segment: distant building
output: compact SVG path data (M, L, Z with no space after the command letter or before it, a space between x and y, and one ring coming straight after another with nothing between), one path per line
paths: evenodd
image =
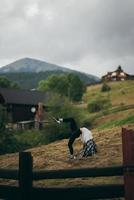
M128 73L124 72L122 68L120 67L122 66L118 66L117 70L116 70L112 72L108 72L106 75L102 76L102 81L119 81L130 80L134 80L134 75L126 74Z
M40 102L44 103L45 102L48 100L48 96L47 94L43 92L26 90L10 89L0 88L0 104L4 106L6 109L7 113L10 123L27 122L25 121L35 120L35 116L38 110L38 106Z

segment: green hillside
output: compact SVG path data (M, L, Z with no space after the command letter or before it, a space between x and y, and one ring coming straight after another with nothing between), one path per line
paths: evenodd
M85 115L93 122L93 127L96 128L102 128L100 129L106 128L125 125L129 123L134 123L134 82L132 79L131 81L113 82L109 82L108 85L110 86L111 90L107 92L101 92L102 84L95 85L87 88L87 90L83 98L83 105L82 105L85 111ZM102 111L91 113L87 112L87 104L91 101L95 99L100 99L103 98L107 99L111 103L110 104L107 108L100 110Z
M129 80L127 81L123 81L111 82L107 83L111 88L112 89L108 92L106 92L102 93L101 90L102 84L99 84L94 86L88 87L85 95L84 96L84 101L87 102L88 100L89 99L94 98L100 94L104 96L109 96L112 102L112 106L116 107L122 104L127 105L134 104L134 80Z
M10 80L19 84L22 89L30 89L37 88L38 83L42 80L46 80L50 75L54 74L57 75L65 74L69 73L61 70L52 70L54 71L38 72L39 73L33 72L25 72L9 73L4 73L0 74L1 76L5 76ZM80 79L86 84L92 84L97 82L98 81L94 76L86 75L86 74L74 71L71 72L79 76Z

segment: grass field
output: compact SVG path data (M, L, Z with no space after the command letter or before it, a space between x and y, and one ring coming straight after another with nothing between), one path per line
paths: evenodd
M134 104L134 80L129 80L131 81L125 81L113 82L109 82L108 84L111 88L112 89L108 92L103 92L103 97L104 96L106 96L111 99L112 105L113 107L121 105L130 105ZM103 84L99 84L94 86L88 87L83 99L84 99L84 102L86 102L91 99L94 98L99 95L102 95L101 89L102 85Z
M119 82L111 82L107 84L111 87L111 90L107 92L101 92L101 90L102 84L95 85L87 88L87 90L83 98L84 103L83 104L83 109L89 119L93 120L93 127L96 128L108 128L120 125L130 124L134 124L134 81L123 81ZM93 113L87 113L87 104L92 100L97 98L98 96L102 96L109 99L112 105L108 108L99 112Z

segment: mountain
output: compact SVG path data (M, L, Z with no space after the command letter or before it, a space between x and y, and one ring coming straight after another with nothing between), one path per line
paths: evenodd
M100 81L100 79L98 77L88 74L73 70L60 66L35 59L27 58L22 58L24 59L20 59L12 63L7 65L0 68L0 74L3 75L7 76L10 80L14 81L20 84L22 88L26 89L30 89L36 87L37 87L38 82L41 80L46 79L52 74L53 74L74 73L78 75L82 81L83 81L87 84L90 84L95 83Z
M68 71L69 69L53 64L48 63L44 61L36 60L38 59L26 58L22 58L24 59L20 59L12 63L7 65L0 68L0 73L8 73L25 72L37 72L35 73L41 72L57 70Z

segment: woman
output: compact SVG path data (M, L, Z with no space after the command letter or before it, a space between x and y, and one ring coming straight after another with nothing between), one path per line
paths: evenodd
M59 123L63 122L68 123L70 124L71 134L69 138L68 146L70 154L70 156L68 156L72 159L77 157L74 156L73 144L76 138L81 137L81 140L83 144L83 148L82 155L80 156L84 157L91 156L96 153L97 153L97 150L96 145L93 139L93 136L91 131L84 127L78 129L75 121L73 118L60 118L56 121Z
M80 127L81 135L80 133L81 140L83 144L83 154L82 156L84 157L91 156L96 153L97 153L97 150L96 145L93 139L93 136L91 131L84 127L82 127L81 129Z

